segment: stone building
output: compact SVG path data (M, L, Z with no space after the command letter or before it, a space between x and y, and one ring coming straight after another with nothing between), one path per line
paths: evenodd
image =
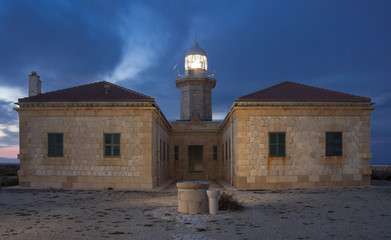
M237 98L223 121L212 121L212 89L217 85L214 75L207 76L207 57L205 51L196 43L188 51L185 58L185 74L176 78L176 84L181 93L180 120L169 123L152 97L104 81L41 94L41 80L35 71L29 75L29 97L19 99L17 111L20 119L20 169L19 174L21 187L48 188L102 189L111 187L117 189L150 189L158 186L170 179L183 180L209 180L220 179L240 189L323 187L370 185L370 115L373 109L371 99L291 82L286 82Z

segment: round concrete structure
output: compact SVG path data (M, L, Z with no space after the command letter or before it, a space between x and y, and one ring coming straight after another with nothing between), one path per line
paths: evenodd
M209 182L197 181L185 181L177 183L178 193L178 212L181 213L193 214L208 213L208 197L206 191L209 187Z

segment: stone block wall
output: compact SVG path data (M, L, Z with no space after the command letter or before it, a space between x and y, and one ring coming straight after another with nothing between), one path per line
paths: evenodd
M164 119L160 117L161 116L156 113L153 114L152 129L152 147L153 145L152 154L152 175L153 179L154 187L159 185L163 183L169 179L169 158L170 144L169 146L170 140L170 129L168 125Z
M332 109L312 108L303 107L299 108L256 108L236 108L231 116L237 115L237 144L232 151L237 152L238 157L236 167L237 173L234 184L237 188L282 188L305 187L323 187L346 186L369 185L371 171L369 162L371 157L369 140L370 136L370 115L371 109L339 108ZM325 131L343 131L343 154L339 157L333 157L325 156ZM269 157L269 141L268 132L286 132L286 157ZM231 124L229 119L224 122L224 127L228 130ZM223 132L223 143L227 137Z
M110 103L104 104L68 103L35 103L17 108L20 119L20 167L19 174L21 186L39 188L103 189L111 187L117 189L150 189L161 184L170 178L181 180L197 180L222 179L240 189L319 187L328 187L369 185L371 172L370 163L370 114L373 109L369 105L328 103L262 103L260 107L255 103L241 105L236 102L221 126L220 122L194 120L172 122L171 127L155 103ZM342 156L325 156L325 134L329 131L343 132ZM270 157L268 132L286 132L286 157ZM64 157L47 157L47 133L64 133ZM104 133L121 133L121 157L104 157ZM203 146L203 172L189 172L188 146ZM179 146L179 160L174 160L174 146ZM217 160L213 160L213 146L217 146Z
M70 108L64 109L42 108L38 109L30 108L18 109L20 120L20 152L19 157L21 167L19 173L21 187L48 188L102 189L111 187L115 189L150 188L154 187L152 176L152 120L153 108L140 109L130 108ZM63 133L64 139L64 157L47 157L47 132ZM103 140L104 133L121 133L120 141L121 157L104 157Z
M228 122L224 125L220 131L221 137L221 145L222 165L221 164L222 171L222 178L228 183L232 184L236 181L238 172L238 136L240 133L238 130L238 123L236 114L230 115L230 117Z
M201 85L189 85L181 88L181 120L190 120L197 115L200 119L207 120L212 120L212 110L211 93L211 89L205 86Z
M202 120L212 121L212 99L211 94L214 87L216 83L215 79L205 76L185 76L176 80L177 87L181 89L181 96L180 119L183 120L192 120L194 116L198 116Z

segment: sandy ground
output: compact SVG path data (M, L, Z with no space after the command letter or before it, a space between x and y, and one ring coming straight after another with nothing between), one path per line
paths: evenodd
M195 215L177 214L176 209L177 193L174 186L162 192L141 192L108 190L96 191L64 190L43 190L8 188L0 188L0 239L170 239L330 239L391 239L391 182L383 181L375 181L371 187L349 188L243 191L232 192L245 205L244 210L233 212L221 212L217 215Z

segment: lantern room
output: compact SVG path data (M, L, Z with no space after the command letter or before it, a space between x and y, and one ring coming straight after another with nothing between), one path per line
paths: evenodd
M185 75L206 75L207 71L207 58L206 53L199 45L196 39L193 46L193 47L188 50L186 54L185 61Z

